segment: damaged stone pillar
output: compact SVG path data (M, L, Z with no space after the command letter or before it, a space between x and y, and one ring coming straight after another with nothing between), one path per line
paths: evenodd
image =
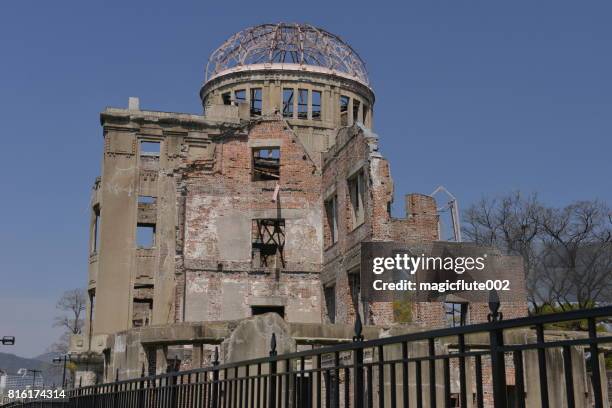
M193 343L191 368L193 369L200 368L202 367L203 357L203 345L201 344L194 344Z
M168 348L167 346L157 346L156 351L156 369L155 371L156 375L163 374L167 372L167 368L168 364L167 360Z

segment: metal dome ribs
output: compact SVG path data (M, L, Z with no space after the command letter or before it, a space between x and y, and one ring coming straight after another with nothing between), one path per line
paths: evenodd
M321 67L336 73L353 78L367 85L369 84L365 63L355 51L339 37L322 29L306 24L294 24L281 23L277 24L264 24L248 28L233 35L211 54L206 67L206 77L207 81L221 74L225 71L250 65L267 64L282 65L287 67L298 66L305 68L309 66Z

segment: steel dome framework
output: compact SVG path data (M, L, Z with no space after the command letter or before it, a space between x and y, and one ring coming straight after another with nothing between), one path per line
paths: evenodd
M266 24L250 27L233 35L211 54L206 67L206 77L207 81L229 70L258 64L277 66L281 64L287 67L296 66L304 68L311 66L324 68L341 75L351 77L369 86L368 77L364 61L360 57L350 46L337 36L322 29L306 24L297 24L279 23L277 24Z

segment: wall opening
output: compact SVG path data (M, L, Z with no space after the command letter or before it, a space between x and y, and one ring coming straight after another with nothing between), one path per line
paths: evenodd
M357 123L359 121L360 105L360 101L353 99L353 123Z
M236 103L246 102L246 90L242 89L234 91L234 95Z
M283 88L283 108L282 112L284 117L289 118L293 118L294 106L294 89L290 88Z
M348 124L348 112L349 102L350 98L347 96L342 95L341 97L340 95L340 122L341 126L347 126Z
M369 109L367 105L364 103L362 106L362 123L367 126L366 124L368 123L368 113Z
M322 105L321 102L322 100L321 95L322 95L320 91L312 91L312 119L315 120L321 120L321 114L322 108L321 110Z
M160 142L150 141L146 141L142 140L141 142L140 140L140 155L143 156L159 156L161 151L160 149L161 145Z
M349 271L348 273L349 289L352 303L355 313L359 312L364 320L364 315L361 306L361 292L360 271L358 267Z
M347 180L349 193L351 211L352 229L354 229L363 224L365 212L364 209L364 179L363 170L361 170Z
M138 196L138 204L155 204L156 202L156 197L150 196Z
M93 208L94 218L92 226L91 237L91 253L97 253L99 244L100 226L100 206L96 204Z
M326 306L327 317L330 323L335 323L336 309L336 296L335 285L331 285L324 288L324 294Z
M254 148L252 151L252 164L253 168L252 177L252 181L275 180L280 180L280 147L270 147L268 148Z
M254 267L277 268L285 267L284 251L285 237L285 219L256 219L252 221L252 264Z
M231 96L231 92L226 92L222 94L222 100L224 105L231 105L232 103Z
M262 116L262 88L250 88L250 112L251 116Z
M138 248L150 248L154 247L155 243L155 238L156 228L155 224L142 223L138 223L137 226L136 239Z
M301 119L307 119L308 117L308 90L304 89L298 89L298 118Z
M88 333L88 341L89 349L91 349L91 344L93 333L93 326L95 306L95 302L96 298L95 293L95 289L90 289L89 291L88 289L89 301L89 309L88 324L89 328Z
M467 325L468 303L446 302L442 305L444 306L447 324L447 326L452 327L457 327Z
M261 315L261 314L270 313L276 313L283 318L285 317L285 307L283 306L252 306L251 308L252 316Z
M150 325L152 316L153 303L153 299L134 299L133 304L133 310L132 327L139 327L146 326Z
M337 197L338 196L334 195L325 201L326 219L329 232L329 236L326 243L328 247L337 242L338 238L338 228L337 205Z

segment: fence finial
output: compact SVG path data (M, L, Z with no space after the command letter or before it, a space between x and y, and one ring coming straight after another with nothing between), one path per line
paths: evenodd
M275 333L272 333L271 341L270 346L270 356L276 356L277 354L276 348L277 346L276 337Z
M359 341L363 341L364 337L362 334L363 327L362 324L361 317L358 310L357 312L356 310L356 317L355 321L354 330L355 335L353 337L353 341L355 342Z
M495 289L489 292L489 308L491 312L487 318L489 322L495 322L499 321L503 319L503 314L499 310L501 305L497 291Z

